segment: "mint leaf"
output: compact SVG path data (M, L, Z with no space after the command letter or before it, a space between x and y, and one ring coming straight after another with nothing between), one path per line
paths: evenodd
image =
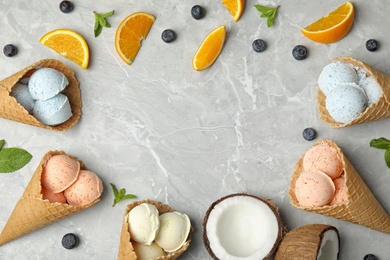
M117 203L123 200L135 198L138 198L134 195L132 194L125 194L126 192L125 188L120 189L118 192L118 190L114 184L110 183L111 186L114 194L114 201L112 206L114 207Z
M31 160L32 156L31 154L24 150L19 148L2 148L0 151L0 173L8 173L16 171L22 168Z
M380 149L384 149L386 150L390 148L390 140L387 139L383 137L380 138L371 140L370 143L370 147L372 147Z
M0 140L0 150L1 150L5 143L5 140Z
M385 151L384 158L386 163L389 169L390 167L390 149L388 149Z
M261 13L260 17L263 18L267 18L267 26L270 27L274 24L274 22L278 8L280 7L278 4L278 6L274 8L260 5L254 5L257 10Z
M109 27L111 27L110 23L106 20L106 18L114 14L114 10L111 11L106 13L98 13L94 11L93 12L95 17L94 32L94 36L97 37L101 34L103 27L111 28Z

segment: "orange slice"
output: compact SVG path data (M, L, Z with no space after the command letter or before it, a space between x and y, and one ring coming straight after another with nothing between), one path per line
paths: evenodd
M223 5L226 7L231 14L234 20L235 21L237 22L241 16L243 12L245 4L245 0L222 0Z
M337 41L341 39L348 34L352 26L354 19L354 7L351 2L347 2L335 10L303 29L301 31L306 37L314 41L321 43L332 43Z
M83 37L75 31L67 29L57 29L43 35L41 39L40 38L40 43L52 49L64 57L74 62L80 66L84 69L88 68L89 60L89 48L87 43Z
M131 65L140 49L141 45L141 41L146 38L150 30L155 19L153 15L143 12L136 12L126 17L121 23L118 27L116 32L115 39L115 47L117 52L122 59L124 61L128 64Z
M225 40L226 32L226 28L224 25L215 29L207 35L201 44L194 56L192 60L192 65L195 70L199 71L204 70L208 68L213 64L220 54L223 48Z

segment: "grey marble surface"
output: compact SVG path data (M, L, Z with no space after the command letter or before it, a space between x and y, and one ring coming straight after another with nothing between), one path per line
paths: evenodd
M122 218L128 200L112 206L113 196L109 185L110 181L143 199L157 200L189 215L195 229L191 246L181 259L210 259L201 239L201 224L208 206L220 197L233 193L244 192L272 199L279 208L285 225L289 230L310 223L326 223L337 227L341 236L341 259L362 259L366 253L374 253L380 260L390 259L390 236L361 226L293 208L289 202L287 191L294 164L313 143L302 139L303 128L312 127L318 131L318 139L327 138L337 142L385 209L390 213L390 171L385 164L382 151L369 147L370 139L390 136L390 120L385 120L334 130L320 120L316 105L316 82L321 69L333 58L346 55L359 59L390 75L389 3L379 0L353 0L356 9L355 22L349 34L341 41L331 44L319 44L306 39L299 30L342 4L345 1L258 1L248 0L242 17L235 23L220 1L194 0L137 1L131 0L73 1L76 7L72 13L64 14L59 11L59 1L0 0L0 46L13 42L19 49L18 55L9 59L0 53L0 77L4 78L43 58L54 58L62 61L74 70L80 83L83 104L81 120L70 131L54 132L0 118L0 139L5 139L7 147L21 147L34 156L27 166L17 172L0 175L0 230L2 229L43 155L50 150L63 150L77 157L102 178L105 188L101 202L89 209L45 227L0 247L0 259L116 259ZM156 20L133 65L128 67L117 55L114 45L115 30L123 18L135 11L146 11L156 16ZM84 70L38 42L44 33L57 28L70 28L82 34L90 46L91 56L89 69ZM191 66L192 56L207 33L223 24L227 26L227 39L222 53L214 65L206 71L196 73ZM94 17L92 11L105 12L115 9L115 14L109 18L112 28L104 28L98 39L93 36ZM258 3L271 6L281 5L274 25L270 29L253 6ZM79 234L81 245L71 251L61 247L61 237L68 232ZM296 44L305 45L309 51L308 59L297 62L290 53ZM191 17L190 10L195 3L204 6L208 12L203 20L196 20ZM161 31L168 28L175 30L178 36L175 42L166 45L161 39ZM268 42L268 49L262 53L255 53L250 45L258 37ZM381 44L379 51L371 53L366 50L365 43L370 38L376 38Z

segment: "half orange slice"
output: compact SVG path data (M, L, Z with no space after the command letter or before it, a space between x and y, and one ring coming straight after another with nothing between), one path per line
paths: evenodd
M231 14L234 20L235 21L237 22L240 18L243 12L245 4L245 0L222 0L223 5L224 5Z

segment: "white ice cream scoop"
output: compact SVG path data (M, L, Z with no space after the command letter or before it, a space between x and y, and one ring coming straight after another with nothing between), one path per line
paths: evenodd
M330 94L331 91L339 86L344 83L353 83L357 84L358 77L356 72L353 67L347 64L340 62L332 62L324 67L319 77L318 81L319 87L326 96Z

